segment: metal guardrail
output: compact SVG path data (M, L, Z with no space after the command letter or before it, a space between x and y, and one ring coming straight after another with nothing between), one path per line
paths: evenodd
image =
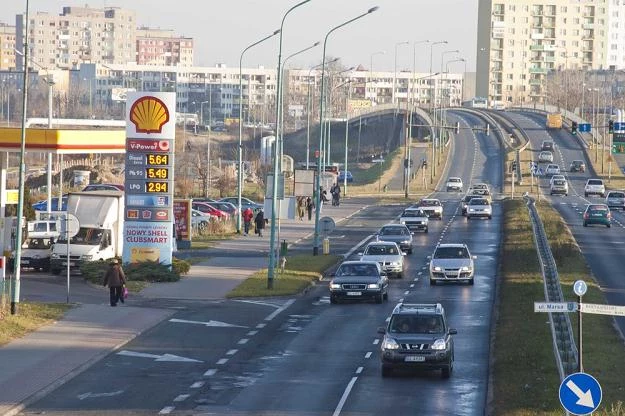
M534 199L526 196L525 198L529 212L533 230L534 240L543 277L545 296L545 300L549 302L565 302L559 279L556 263L551 251L544 227L536 208ZM577 370L578 360L578 350L574 340L572 327L568 313L549 313L554 352L561 380Z

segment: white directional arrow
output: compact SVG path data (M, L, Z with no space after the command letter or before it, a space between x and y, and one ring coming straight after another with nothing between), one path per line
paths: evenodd
M591 408L595 407L594 403L590 389L584 392L570 379L565 385L578 397L577 405L579 405Z
M190 324L203 325L209 327L224 327L245 328L249 328L246 326L237 325L233 324L229 324L224 322L211 320L207 322L190 320L176 319L169 319L170 322L179 323L185 323Z
M109 397L111 397L119 395L123 393L123 390L119 390L117 391L106 393L94 393L90 392L81 394L77 396L79 400L83 400L87 398Z
M182 357L170 354L157 355L153 354L144 353L122 350L117 353L117 355L144 358L152 358L156 361L163 362L202 362L202 361L189 358Z

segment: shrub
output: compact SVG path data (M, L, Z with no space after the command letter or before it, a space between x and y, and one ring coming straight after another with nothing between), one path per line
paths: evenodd
M190 264L186 261L174 258L171 269L167 266L154 261L149 261L131 264L124 266L124 271L128 281L159 282L171 282L180 280L180 276L189 272ZM85 279L96 284L101 284L107 267L108 263L104 261L96 261L92 262L86 262L81 264L81 273Z

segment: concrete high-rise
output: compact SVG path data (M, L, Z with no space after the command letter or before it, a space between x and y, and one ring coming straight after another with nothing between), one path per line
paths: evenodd
M120 8L95 9L86 7L63 7L61 15L39 12L30 15L29 32L29 47L30 57L35 64L48 69L69 69L77 67L82 63L123 64L136 61L136 17L134 11ZM24 15L18 14L16 18L16 50L24 50ZM23 56L17 53L16 66L19 71L23 68Z
M11 26L0 22L0 70L6 70L15 68L15 51L14 53L15 45L15 26Z
M618 0L479 0L477 44L477 64L476 95L488 98L491 103L514 104L544 102L546 77L551 71L566 70L625 69L625 2Z
M136 30L136 48L137 52L136 61L138 65L177 66L183 66L188 67L193 66L193 39L176 35L172 30L151 29L142 27Z

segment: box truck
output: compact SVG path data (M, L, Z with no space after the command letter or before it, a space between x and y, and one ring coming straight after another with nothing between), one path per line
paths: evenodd
M82 262L87 261L107 260L122 255L123 245L124 210L124 191L94 191L70 193L68 198L67 211L78 219L79 227L77 234L70 238L69 253L69 261L70 269L78 268ZM65 235L61 234L53 247L50 269L53 274L58 274L67 267L67 240Z

